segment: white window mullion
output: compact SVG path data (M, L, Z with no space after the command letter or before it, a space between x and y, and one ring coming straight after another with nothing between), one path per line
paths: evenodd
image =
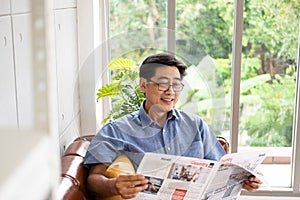
M96 97L95 92L97 88L104 84L108 83L108 75L106 69L109 58L108 47L108 26L109 0L97 0L89 1L77 0L78 24L79 68L80 66L79 75L80 106L81 126L81 135L96 133L100 126L98 122L101 122L105 116L109 113L109 107L107 102L102 102L108 100L102 100L100 104L96 104ZM98 81L102 82L98 86ZM100 119L96 119L97 115Z
M108 65L111 58L110 57L110 49L111 49L110 45L109 24L109 12L110 14L109 0L101 0L100 3L100 31L99 29L100 37L100 45L99 50L100 52L98 57L100 65L97 77L101 79L102 86L103 86L109 83L109 74ZM109 98L102 98L100 102L100 109L97 109L97 111L102 111L100 117L99 122L104 120L103 119L110 113L111 107L111 103ZM96 90L101 87L96 86ZM96 115L99 116L99 114Z
M297 70L297 81L296 94L295 111L294 128L293 135L294 133L293 142L293 147L292 166L292 182L293 192L296 193L300 193L300 146L299 148L300 140L300 126L299 128L300 122L300 115L299 117L300 111L300 82L299 78L300 76L300 72L299 67L300 63L299 58L300 60L300 25L299 27L298 46Z
M232 62L233 66L232 67L232 91L231 114L231 152L237 152L238 142L239 109L240 105L239 100L240 102L240 83L241 65L242 43L243 20L243 12L244 2L239 0L235 0L234 19L234 27L233 46L232 55L233 53Z
M79 72L79 77L80 115L81 133L82 135L87 134L95 133L97 129L96 128L96 116L95 99L93 98L96 79L95 81L94 79L95 70L94 55L90 53L93 52L95 48L99 35L94 35L97 28L100 25L93 22L97 21L95 17L98 11L93 7L97 8L98 3L97 0L93 1L88 1L78 0L77 3L78 29L78 50Z
M167 44L167 48L168 52L173 53L177 52L176 51L176 37L175 33L176 15L176 0L168 0L167 9Z

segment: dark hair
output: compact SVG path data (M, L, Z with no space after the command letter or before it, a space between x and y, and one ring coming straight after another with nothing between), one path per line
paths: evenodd
M180 74L180 78L182 79L185 74L185 70L187 69L187 66L183 63L175 58L175 56L171 54L167 53L162 53L158 54L152 55L146 58L141 65L140 70L140 77L144 78L148 80L154 76L157 68L165 66L176 66Z

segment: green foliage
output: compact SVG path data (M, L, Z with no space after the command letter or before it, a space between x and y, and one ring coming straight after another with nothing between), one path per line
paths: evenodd
M294 99L295 81L294 76L280 76L278 74L271 84L267 82L263 84L259 84L249 89L251 94L256 97L256 101L249 102L244 102L244 110L248 109L247 113L250 115L245 115L241 120L241 131L246 131L251 138L255 138L255 140L249 140L246 144L253 146L291 146L292 138L293 110L294 110Z
M243 145L258 146L291 146L292 138L293 112L294 108L295 80L295 70L292 68L288 68L286 75L280 76L276 74L275 79L271 78L270 74L257 75L256 72L260 66L260 61L256 58L243 58L243 62L241 74L241 84L240 91L241 95L240 99L241 109L241 116L240 133L246 133L251 138ZM227 59L216 59L217 71L217 76L224 80L223 83L230 83L224 85L227 96L226 98L228 101L231 96L231 83L230 85L231 76L230 61ZM226 105L226 112L230 117L230 105ZM204 105L208 105L208 100L204 101ZM202 115L207 113L201 111ZM215 103L213 106L216 107Z
M201 48L214 58L227 58L231 52L232 48L231 42L232 38L233 16L233 0L205 0L201 1L195 0L191 0L187 2L186 0L176 0L177 11L176 15L177 19L177 30L189 36L189 38L193 40L199 44L197 48Z
M257 75L257 72L260 67L260 60L257 58L248 58L244 56L243 56L242 60L241 75L241 80L245 80L253 77ZM215 59L216 63L217 71L219 79L222 80L231 79L231 65L232 67L231 58L232 60L231 56L229 59L225 59L221 58Z
M217 83L220 87L220 85L224 85L226 93L230 92L231 88L231 71L232 67L231 58L227 59L219 58L220 59L215 59L216 65L216 73ZM257 72L260 67L260 60L257 58L246 58L244 55L243 57L241 71L241 80L247 80L257 76Z
M298 37L298 33L300 12L299 14L300 2L296 0L277 0L279 1L267 0L262 1L256 0L245 0L244 26L244 30L243 41L244 47L248 47L244 50L250 53L249 54L255 55L258 49L263 49L265 52L265 56L270 58L277 57L282 57L290 59L294 59L297 51L297 46L294 44Z
M137 84L137 79L139 76L137 69L138 69L134 61L127 59L121 58L117 58L109 63L109 68L112 74L111 83L104 86L98 89L97 98L97 103L100 98L107 97L111 97L112 108L109 114L103 121L104 124L112 120L114 120L125 115L134 111L138 110L142 102L145 98L143 93L141 91L138 82Z
M155 50L151 53L157 53L156 51L161 45L163 46L166 41L164 29L168 26L166 25L167 21L166 16L164 13L167 9L167 5L165 1L147 0L109 0L110 8L109 34L111 38L111 57L118 57L126 53L126 57L133 59L138 62L142 55L149 55L149 51Z
M242 61L241 78L241 80L245 80L249 79L258 75L258 73L257 73L260 68L261 64L259 59L257 57L253 57L251 58L243 56Z

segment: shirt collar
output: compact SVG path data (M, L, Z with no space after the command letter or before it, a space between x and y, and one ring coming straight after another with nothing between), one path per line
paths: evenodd
M174 108L168 113L168 119L178 119L179 118L179 114L177 110Z

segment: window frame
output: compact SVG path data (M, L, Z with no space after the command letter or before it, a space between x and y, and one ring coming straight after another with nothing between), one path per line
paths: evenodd
M300 122L300 115L299 117L300 111L300 79L299 81L300 76L300 72L299 68L300 64L300 24L299 22L298 45L298 49L297 66L298 70L297 71L296 88L295 105L294 116L295 114L293 125L293 141L292 148L293 146L292 164L292 184L293 192L296 193L300 194L300 146L299 148L300 140L300 126L299 128Z
M238 133L240 101L240 79L241 69L242 41L243 23L244 1L238 0L234 0L234 28L232 58L232 86L231 109L231 152L237 152L238 144ZM293 150L291 168L292 166L291 183L291 188L272 188L272 191L262 189L254 193L252 193L245 191L242 192L243 195L258 196L275 196L281 196L283 195L293 197L300 197L300 126L299 128L300 122L300 83L299 79L300 75L300 70L297 70L296 93L295 102L293 132L293 141L292 148ZM176 0L166 0L168 4L167 7L167 23L168 31L167 40L168 42L167 47L169 52L174 53L176 52L175 39L176 11ZM109 18L106 16L104 20L102 15L98 15L95 17L99 17L99 21L104 22L107 27L106 32L109 27ZM298 51L297 66L299 66L300 50L300 32L299 30L298 43ZM109 11L109 6L105 6L104 9L108 9L107 14ZM107 107L103 106L102 110L107 110ZM108 51L105 55L109 55ZM106 84L105 80L102 84ZM109 0L104 1L109 3ZM110 47L106 50L109 51Z

